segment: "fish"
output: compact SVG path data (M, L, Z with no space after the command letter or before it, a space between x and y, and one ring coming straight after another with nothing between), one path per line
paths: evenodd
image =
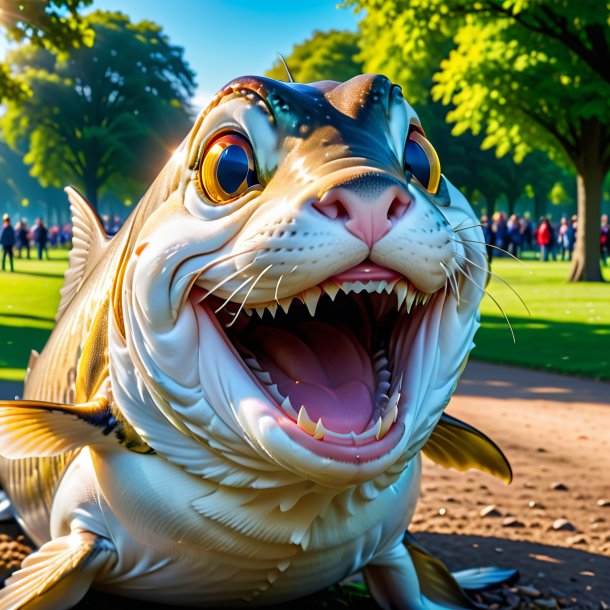
M0 480L19 524L38 547L0 589L0 608L72 608L91 587L126 597L182 606L262 606L304 597L362 571L372 597L384 608L473 607L460 582L407 532L419 495L422 454L457 471L478 468L509 483L513 473L503 452L483 433L444 413L464 368L480 321L478 310L488 270L482 230L468 201L441 172L439 157L400 87L381 75L366 74L344 82L288 83L257 76L241 76L223 87L200 116L116 236L108 239L94 211L75 188L67 187L75 233L54 330L41 354L32 353L21 401L0 401ZM493 569L479 580L499 580Z

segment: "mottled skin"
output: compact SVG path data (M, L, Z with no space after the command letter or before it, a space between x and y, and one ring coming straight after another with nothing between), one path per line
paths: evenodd
M420 122L397 88L382 76L364 75L344 83L288 84L248 76L230 83L211 103L118 235L109 243L91 242L97 263L87 269L71 301L65 296L55 332L29 374L23 398L63 403L94 402L113 414L111 434L80 445L71 437L57 450L5 449L2 464L2 479L24 528L38 544L61 538L94 540L95 556L70 582L73 593L56 601L51 594L36 599L34 608L68 608L91 585L124 595L181 605L270 604L311 593L363 568L373 594L384 607L413 608L436 607L421 591L412 561L401 541L417 502L420 471L418 454L447 404L469 352L478 323L477 311L486 263L482 247L469 247L471 282L456 274L466 252L462 240L483 241L473 212L461 194L444 179L438 196L431 195L404 173L403 150L409 126ZM228 322L211 312L227 299L233 307L287 309L293 296L316 301L329 281L366 261L393 272L423 304L396 316L384 344L392 374L388 395L398 405L396 420L381 439L362 445L334 443L329 433L320 441L285 416L271 390L241 358L233 344L246 313L239 313L235 331L224 329ZM223 130L244 134L252 143L261 184L224 206L211 206L198 180L198 168L208 141ZM11 606L0 593L0 609L30 605ZM210 290L218 301L202 300Z

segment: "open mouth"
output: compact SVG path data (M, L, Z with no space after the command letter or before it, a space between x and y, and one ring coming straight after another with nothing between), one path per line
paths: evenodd
M418 390L408 387L414 379L405 373L414 358L419 369L425 356L417 338L430 315L444 295L444 291L432 294L420 292L407 279L392 271L373 264L363 263L291 298L271 302L249 309L240 307L240 303L228 302L211 295L203 301L207 315L213 314L229 345L240 358L246 371L267 395L275 413L276 422L292 439L318 454L339 459L349 456L372 459L394 446L402 438L411 393L418 394Z

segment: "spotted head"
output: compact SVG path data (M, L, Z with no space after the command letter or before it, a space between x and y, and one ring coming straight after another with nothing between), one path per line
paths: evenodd
M116 395L127 415L154 448L163 453L162 441L146 430L151 408L170 427L214 457L233 467L285 474L339 487L375 478L396 464L404 464L421 448L449 400L472 345L486 264L481 233L470 205L441 172L440 161L417 116L396 85L380 75L361 75L343 83L327 81L306 85L255 77L238 78L224 87L201 116L165 171L172 171L162 198L154 188L140 205L121 295L123 320L114 333L115 357L122 365L112 367ZM136 404L149 402L148 413Z

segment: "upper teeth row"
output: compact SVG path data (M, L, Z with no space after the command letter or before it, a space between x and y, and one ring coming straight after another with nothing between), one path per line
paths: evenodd
M382 280L378 281L372 280L368 281L344 282L340 284L327 280L320 285L312 287L297 295L264 303L252 308L244 308L245 312L250 316L254 310L261 318L267 310L274 318L279 306L287 314L294 301L304 303L313 318L315 314L319 300L324 292L333 300L341 290L346 294L363 292L372 293L396 293L398 311L404 305L408 314L414 306L420 304L425 305L431 298L433 294L421 292L408 282L402 279L389 282Z

